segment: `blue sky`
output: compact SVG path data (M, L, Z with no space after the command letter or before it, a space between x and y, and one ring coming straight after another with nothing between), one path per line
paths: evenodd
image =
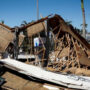
M5 21L5 24L11 27L18 26L22 23L23 20L27 20L25 21L29 22L33 20L36 20L37 19L36 14L37 16L36 11L36 0L0 0L0 21L3 20ZM58 14L62 16L65 20L72 21L73 26L74 26L81 29L82 27L79 25L82 24L82 14L81 7L81 3L80 1L82 0L39 0L39 15L42 15L43 17L47 16L51 14ZM90 0L84 0L85 14L86 18L86 22L88 25L87 29L89 33L90 31Z

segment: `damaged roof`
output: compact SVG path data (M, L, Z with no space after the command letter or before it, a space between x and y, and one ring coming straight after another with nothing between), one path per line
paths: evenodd
M4 24L0 23L0 25L10 30L12 30L10 27Z
M61 28L61 31L66 32L70 34L73 36L73 38L74 38L79 41L79 42L82 43L82 45L84 45L86 49L87 48L87 49L90 49L90 44L79 33L77 33L77 31L73 27L66 24L66 22L64 20L61 16L56 14L54 16L50 15L37 21L33 22L32 23L28 24L26 26L20 27L19 30L29 29L28 28L33 27L33 28L36 27L37 24L41 23L41 22L44 22L45 20L48 20L49 21L49 25L52 28L52 30L55 29L55 27L57 27L56 30L54 30L54 33L57 32L59 30L59 28ZM38 32L41 32L42 30L39 31L39 30L38 30L38 32L36 32L37 31L36 29L37 29L37 28L36 29L30 29L29 34L32 34L32 35L37 34ZM36 33L32 34L32 32L36 32ZM58 26L59 26L59 27ZM39 29L39 28L38 28ZM44 29L43 29L44 30Z

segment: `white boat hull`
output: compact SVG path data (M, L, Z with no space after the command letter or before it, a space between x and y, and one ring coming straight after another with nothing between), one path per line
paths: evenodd
M31 65L26 64L19 61L15 61L17 60L6 58L8 59L4 59L0 60L0 62L4 63L5 66L11 68L9 69L13 69L18 72L26 75L34 77L40 79L51 82L56 84L65 86L69 88L83 89L90 90L90 77L82 76L71 75L67 75L59 74L48 71L45 70L39 67Z

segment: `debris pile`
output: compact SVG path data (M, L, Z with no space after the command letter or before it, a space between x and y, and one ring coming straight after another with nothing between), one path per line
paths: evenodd
M89 76L90 76L90 44L74 29L72 25L67 25L67 23L63 20L61 16L57 15L53 15L55 16L49 16L41 19L35 22L30 23L21 27L16 28L12 28L12 29L2 24L0 24L0 61L0 65L15 71L26 75L30 77L33 77L47 81L57 84L65 86L70 88L85 89L90 89L89 82L90 84L90 77L86 77ZM3 57L2 54L4 53L8 53L9 56L10 54L10 58L5 59L1 59ZM41 66L45 67L44 69L42 68L41 67ZM27 45L27 49L26 46L23 45ZM25 54L26 52L27 54L26 56ZM18 60L21 59L21 61ZM70 76L67 75L70 74ZM32 64L34 65L29 65ZM71 75L74 74L73 76ZM77 76L80 75L82 76Z
M28 37L32 38L30 37L37 35L39 38L41 42L42 46L42 48L38 49L36 54L39 56L40 55L42 56L38 62L46 63L46 59L48 63L47 68L47 70L50 70L56 72L60 72L76 74L90 76L90 58L89 60L90 54L90 46L88 42L80 35L79 34L73 27L74 26L68 25L67 24L64 20L63 20L61 16L57 15L54 16L49 18L48 16L48 18L44 18L36 22L30 24L20 29L27 29ZM44 40L43 42L42 38L45 34L42 36L40 33L42 32L46 33L49 32L51 34L52 38L49 37L47 38L47 33L46 36L43 38L46 38L46 44L44 44ZM51 38L53 41L53 46L54 46L53 49L50 50L51 46L50 45L52 42L52 41L50 41ZM43 22L47 21L47 28L44 22L43 24ZM42 26L41 24L42 22ZM49 38L49 41L48 39ZM47 54L48 52L48 55ZM47 58L48 57L48 60Z
M49 57L51 61L48 66L49 68L47 69L49 69L56 72L63 72L76 74L90 76L90 58L89 60L90 52L90 46L88 42L75 31L73 27L66 24L65 21L59 16L57 15L55 16L49 20L50 24L49 24L53 31L52 32L54 36L54 38L55 46L54 51L49 54ZM53 62L51 59L53 56Z

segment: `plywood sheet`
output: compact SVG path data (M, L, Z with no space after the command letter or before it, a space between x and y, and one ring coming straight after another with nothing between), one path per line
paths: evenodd
M7 47L8 46L10 42L12 42L15 36L14 35L10 30L0 25L0 52L4 52Z
M31 37L31 36L36 34L44 30L45 30L45 22L41 22L41 23L36 24L29 27L27 29L28 36Z

